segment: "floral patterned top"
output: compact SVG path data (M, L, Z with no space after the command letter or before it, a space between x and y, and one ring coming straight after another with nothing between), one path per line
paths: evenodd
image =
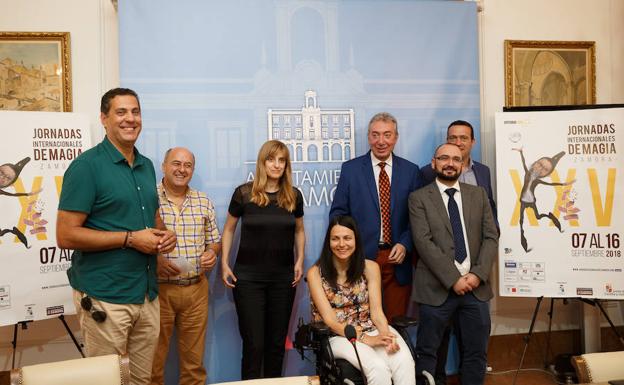
M364 332L368 332L376 329L370 317L369 304L369 298L367 284L367 280L363 274L359 280L352 284L346 285L337 284L337 289L333 289L330 284L326 281L321 272L322 287L328 300L336 315L337 320L341 323L345 323L350 324ZM311 302L312 316L314 321L322 321L322 317L312 300Z

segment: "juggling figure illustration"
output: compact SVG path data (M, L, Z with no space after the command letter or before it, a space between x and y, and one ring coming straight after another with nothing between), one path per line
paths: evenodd
M552 173L560 159L565 155L564 150L551 157L542 157L534 162L527 168L525 159L522 148L512 148L520 153L524 170L524 179L520 197L520 220L521 244L525 252L530 252L525 234L523 225L525 212L526 208L532 208L538 220L547 216L561 233L562 232L561 225L557 217L551 211L546 214L539 212L536 202L535 189L540 184L551 186L565 186L573 184L575 180L568 182L546 182L543 179Z

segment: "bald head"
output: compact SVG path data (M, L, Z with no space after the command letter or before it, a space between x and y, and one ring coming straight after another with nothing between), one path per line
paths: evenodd
M163 180L165 186L168 190L185 191L192 178L195 165L195 157L191 151L182 147L176 147L167 150L162 164Z
M172 147L174 148L169 148L165 153L163 161L163 163L166 163L169 157L172 153L177 154L179 150L180 151L184 153L189 154L193 160L193 166L195 163L195 157L193 153L191 151L184 147Z

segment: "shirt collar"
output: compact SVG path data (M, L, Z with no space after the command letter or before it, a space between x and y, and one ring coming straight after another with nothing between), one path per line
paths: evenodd
M164 177L159 183L157 187L157 191L159 192L160 196L167 200L168 201L166 190L164 184ZM192 188L189 186L187 186L187 190L185 194L185 201L187 200L186 199L190 198L192 192Z
M161 180L158 184L157 189L157 193L158 191L159 196L165 199L166 199L166 192L164 186L163 180L161 178Z
M470 157L470 161L467 168L468 169L472 170L474 163L473 159L471 158Z
M370 154L373 167L377 166L382 161L375 157L375 156L371 150ZM393 157L392 152L389 157L384 161L386 165L392 168Z
M111 158L114 163L118 163L126 160L123 155L110 141L106 135L102 142L104 148ZM133 150L135 157L133 167L135 167L143 164L144 160L138 151L134 146Z
M455 182L452 186L448 186L442 183L436 178L436 184L441 194L446 194L445 191L446 190L450 188L454 188L458 191L461 191L459 181L455 181Z

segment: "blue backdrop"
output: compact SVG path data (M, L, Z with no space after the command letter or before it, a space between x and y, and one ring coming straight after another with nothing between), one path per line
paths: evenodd
M476 5L471 2L431 1L346 1L230 0L216 1L194 0L119 0L121 85L135 89L141 97L144 127L137 147L159 166L165 150L173 146L186 146L195 153L197 164L192 186L208 193L216 205L219 223L223 224L232 190L253 176L257 149L272 135L285 140L296 139L301 121L312 114L322 127L317 134L322 139L330 139L336 145L292 145L296 183L305 196L306 269L316 260L321 246L332 196L343 160L365 153L368 148L366 133L368 119L377 112L388 111L398 118L400 138L395 150L397 154L421 165L429 162L435 146L444 141L447 124L456 118L471 121L478 136L480 116ZM206 349L206 363L210 383L239 379L241 346L231 291L224 288L216 268L210 276L209 326ZM291 337L298 317L310 318L307 286L303 283L298 290L295 309L291 321ZM286 375L312 373L312 365L305 365L292 350L287 353ZM167 384L174 384L177 376L177 354L172 347L167 366ZM472 154L479 155L478 145Z

